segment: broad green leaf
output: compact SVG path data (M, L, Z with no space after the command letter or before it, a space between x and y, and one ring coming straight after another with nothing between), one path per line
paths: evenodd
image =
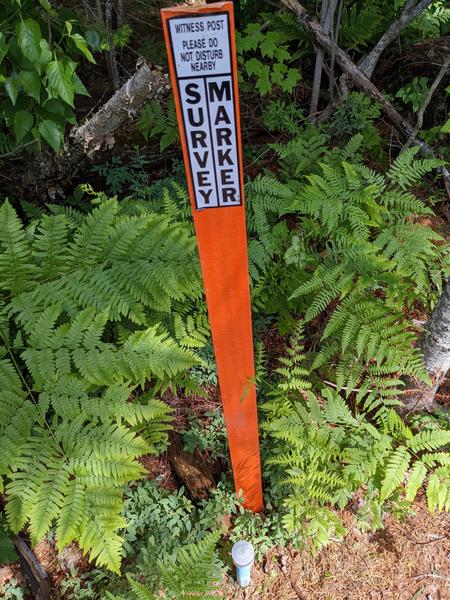
M0 64L1 64L6 55L8 51L9 46L6 40L4 33L0 32Z
M292 90L300 79L300 74L297 69L289 68L288 72L284 81L279 84L281 88L288 93L292 91Z
M50 14L54 14L55 12L50 3L49 0L39 0L40 5Z
M288 71L288 67L283 63L274 63L271 78L273 83L279 85L284 81L286 72Z
M17 29L17 39L19 47L26 58L32 62L36 61L40 58L41 54L40 42L42 38L40 27L36 20L28 18L18 24Z
M260 92L263 95L270 92L272 88L272 84L270 81L270 68L267 64L263 64L260 70L257 74L257 78L256 87Z
M262 41L265 37L261 34L250 35L245 37L241 37L237 40L238 44L238 49L240 53L247 52L251 50L256 50L258 43Z
M282 36L280 32L274 31L269 31L264 37L264 38L260 45L260 51L262 56L267 56L272 59L276 50L280 43Z
M33 98L38 102L40 101L41 81L39 76L37 72L33 71L22 70L19 74L19 81L23 89L27 95Z
M20 110L15 113L14 118L14 129L17 141L20 142L32 128L34 121L33 115L25 110Z
M50 61L52 57L52 54L48 43L46 39L42 39L39 44L41 53L40 56L39 60L39 64L43 66L47 65Z
M258 76L262 70L264 66L262 62L255 58L253 58L245 62L245 67L246 71L249 76L253 75L257 75ZM266 64L267 69L269 68Z
M446 133L450 133L450 117L445 124L441 127L441 132Z
M279 61L282 62L292 60L292 56L285 46L277 46L274 52L274 58Z
M14 73L10 77L6 78L4 85L8 95L11 101L14 106L16 103L19 92L19 86L17 77Z
M95 60L88 47L88 43L84 37L77 33L75 33L70 36L77 48L90 62L95 63Z
M46 72L51 90L55 93L71 106L73 107L74 95L74 87L71 78L68 74L67 70L62 62L57 60L50 61L46 68Z
M61 99L51 99L46 101L43 107L45 111L53 114L54 115L64 116L67 106Z
M63 136L61 130L56 123L50 120L46 119L39 123L38 129L43 138L52 148L56 153L60 148L63 141Z
M74 73L73 78L74 92L77 94L83 95L90 96L89 92L88 91L76 73Z

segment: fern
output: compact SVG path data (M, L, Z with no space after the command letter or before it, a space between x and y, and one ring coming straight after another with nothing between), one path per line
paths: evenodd
M399 375L408 375L427 381L427 376L415 341L416 337L404 316L405 308L430 296L431 289L436 292L441 290L449 271L449 251L441 236L415 219L418 214L430 214L430 209L403 186L412 182L414 173L419 172L419 177L437 166L436 161L415 161L416 150L412 150L403 158L399 157L385 177L356 161L361 136L355 136L338 155L331 151L320 166L320 172L309 175L304 183L289 183L295 194L289 201L288 210L294 211L298 220L298 228L285 255L290 270L286 272L291 306L304 315L305 322L312 322L318 318L325 318L318 352L313 363L313 369L328 369L327 376L349 395L355 390L366 409L376 410L392 404L402 385ZM353 164L341 159L352 156Z
M372 506L378 505L380 510L385 502L394 502L403 496L412 503L421 487L425 487L430 510L448 508L450 453L443 450L450 444L450 431L437 429L423 429L415 433L396 411L386 406L369 421L366 412L352 411L342 395L329 387L322 387L319 394L314 393L311 383L312 377L303 348L302 333L303 324L299 323L287 351L288 355L280 359L283 366L277 370L280 379L262 407L266 418L262 424L264 435L269 437L270 457L265 461L268 475L276 481L275 492L281 493L286 513L283 518L284 525L297 541L308 537L316 548L327 542L330 537L344 532L343 525L331 509L344 507L355 492L363 486L372 489L377 486L376 494L370 498Z
M382 7L376 2L368 4L358 5L357 3L343 8L340 31L340 35L345 48L352 49L359 49L366 46L381 30L384 19L384 13Z
M137 124L138 131L143 135L146 140L155 137L159 137L159 144L161 152L179 141L179 135L174 103L171 100L166 108L159 102L153 99L144 106Z
M56 544L60 550L75 539L92 560L118 573L122 555L123 487L145 473L137 458L144 453L155 453L165 441L170 424L170 408L154 397L155 391L180 377L199 361L191 350L181 346L169 333L173 307L183 300L193 303L201 294L194 240L187 226L146 210L130 215L123 211L116 200L104 199L87 215L56 209L24 228L8 201L0 208L1 334L0 384L2 388L0 435L0 478L4 484L8 524L15 533L28 524L32 542L37 544L52 526L56 525ZM201 339L201 324L187 318L190 338Z
M416 160L415 157L419 150L418 146L406 149L397 157L387 173L387 177L394 183L403 189L409 187L420 180L426 174L443 165L444 161L433 158Z

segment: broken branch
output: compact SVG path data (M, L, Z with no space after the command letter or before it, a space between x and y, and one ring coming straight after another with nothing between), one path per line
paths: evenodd
M412 136L414 132L413 126L403 117L370 80L347 55L339 46L335 44L334 49L336 61L343 71L361 91L379 103L382 109L394 125L404 136L408 138ZM299 23L311 33L316 43L326 50L330 55L333 50L333 43L330 36L326 34L320 25L306 10L297 0L281 0L282 4L295 13ZM415 134L414 141L419 147L423 154L428 155L435 156L434 151ZM450 199L450 174L446 167L442 166L440 169L443 176L447 193Z

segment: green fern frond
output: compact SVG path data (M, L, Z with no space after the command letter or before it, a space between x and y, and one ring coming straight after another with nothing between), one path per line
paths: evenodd
M387 462L385 474L381 487L380 496L382 501L386 500L403 482L409 466L411 457L408 451L404 446L401 446L392 452Z
M406 487L406 500L412 502L415 498L418 491L424 483L427 473L427 469L425 465L422 461L418 460L414 464L410 474L408 480Z
M410 187L421 179L425 175L431 172L444 164L443 160L431 158L417 160L415 157L421 148L415 146L403 151L395 160L388 171L387 176L390 181L396 184L403 189Z

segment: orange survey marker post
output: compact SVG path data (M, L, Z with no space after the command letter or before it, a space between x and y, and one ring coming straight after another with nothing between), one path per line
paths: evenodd
M211 4L163 9L161 12L171 80L175 102L208 309L230 450L236 491L243 490L245 507L260 512L263 507L254 368L244 201L242 150L241 146L233 6L232 1Z

